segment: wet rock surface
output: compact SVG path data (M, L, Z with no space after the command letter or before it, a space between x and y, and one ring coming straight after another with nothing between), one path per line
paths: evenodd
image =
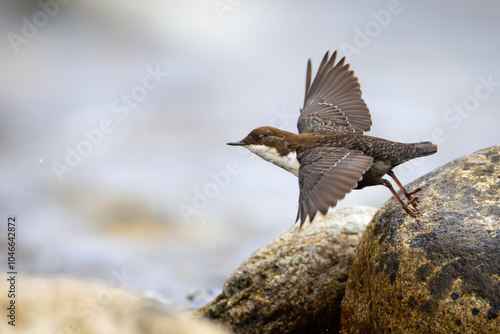
M345 296L342 305L342 333L500 333L500 146L495 146L458 159L418 179L406 188L411 189L423 185L427 186L420 203L422 218L418 221L408 216L393 199L387 202L368 226L357 249L357 256L350 273Z
M338 332L340 323L340 305L343 297L349 270L353 262L354 252L364 228L375 212L376 208L362 207L332 210L326 217L317 217L313 224L306 223L300 231L296 225L283 233L274 240L257 251L245 261L240 266L229 278L224 285L223 291L216 299L200 308L196 313L222 324L236 333L307 333Z

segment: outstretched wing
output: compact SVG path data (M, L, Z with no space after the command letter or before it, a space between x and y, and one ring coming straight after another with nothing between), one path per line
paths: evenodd
M344 198L346 194L354 189L364 173L370 166L372 161L372 157L365 155L360 151L350 150L332 147L320 147L306 151L297 157L300 163L299 174L299 181L300 191L298 215L296 221L300 220L301 227L308 215L311 223L319 210L324 216L328 211L329 207L334 207L340 199Z
M341 132L356 133L363 133L370 130L372 123L368 108L361 96L360 86L357 78L352 70L349 70L349 64L344 64L345 57L335 64L337 52L335 51L329 60L329 52L326 53L324 57L313 82L311 83L312 72L311 67L311 60L309 60L307 70L305 101L297 124L299 133L310 132L335 133Z

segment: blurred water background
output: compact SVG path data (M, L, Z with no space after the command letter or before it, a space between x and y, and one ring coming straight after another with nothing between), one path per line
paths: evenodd
M327 50L336 50L345 55L359 78L365 100L372 112L373 126L370 135L403 142L431 140L440 145L438 154L398 167L395 172L405 184L458 157L499 143L500 105L500 3L496 1L310 1L306 2L217 0L167 1L28 0L0 2L0 214L1 260L5 256L6 220L10 214L18 217L19 272L77 276L108 280L119 272L126 272L129 286L181 303L188 303L186 296L194 289L220 289L225 279L250 253L293 224L297 211L298 185L295 176L225 143L242 139L253 128L270 124L296 133L296 121L304 96L306 61L312 57L314 70ZM351 192L337 207L360 205L379 206L392 196L383 186Z

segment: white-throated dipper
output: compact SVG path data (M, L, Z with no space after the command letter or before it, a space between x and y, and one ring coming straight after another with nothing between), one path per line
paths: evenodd
M267 126L254 129L249 135L239 142L228 143L228 145L243 146L262 158L298 176L300 191L297 219L301 227L308 216L311 223L319 210L324 216L330 207L334 207L338 201L354 189L360 189L368 186L381 185L388 187L403 209L415 219L421 214L417 207L418 197L414 195L423 189L420 187L408 193L392 171L394 167L412 159L437 153L437 146L428 141L416 143L400 143L364 135L370 128L372 124L370 113L363 99L358 79L345 63L345 57L335 64L337 52L335 51L330 59L328 51L324 56L315 78L311 83L312 72L310 59L307 67L306 90L304 104L298 120L298 134ZM407 199L406 203L399 197L389 180L382 178L385 174L389 175L396 183Z

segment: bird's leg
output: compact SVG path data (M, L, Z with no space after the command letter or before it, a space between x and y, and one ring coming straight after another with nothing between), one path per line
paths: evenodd
M386 173L392 178L407 198L410 204L416 209L418 208L416 207L419 202L419 197L417 196L412 196L427 187L423 186L419 187L410 192L407 191L398 179L392 170Z
M412 203L405 204L401 198L399 196L395 190L390 182L391 181L385 180L387 179L382 179L383 185L384 185L389 188L389 189L395 198L402 207L409 215L418 220L418 218L420 214L419 210L413 205L413 209L408 206Z

